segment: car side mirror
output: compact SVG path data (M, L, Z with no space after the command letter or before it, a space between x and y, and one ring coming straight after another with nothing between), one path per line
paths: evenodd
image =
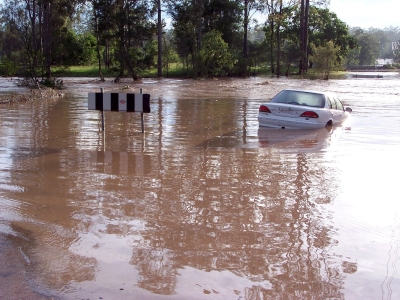
M345 110L346 111L350 113L352 112L352 109L350 107L346 107Z

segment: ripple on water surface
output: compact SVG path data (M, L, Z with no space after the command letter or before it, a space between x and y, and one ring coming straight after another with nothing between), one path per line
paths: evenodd
M67 79L66 97L0 107L0 233L19 238L12 241L21 252L22 266L30 285L43 294L69 299L94 297L128 299L135 295L142 299L175 298L207 299L211 294L216 300L242 297L267 298L281 295L285 298L320 299L364 299L390 296L393 300L400 297L398 268L399 214L396 177L392 171L399 169L400 91L398 79L358 79L319 81L267 78L200 80L153 79L140 82L100 83L95 79ZM343 126L312 131L272 130L258 127L257 117L259 105L284 88L326 90L337 93L346 105L354 108L351 120ZM107 90L151 93L151 113L144 115L145 133L141 132L140 114L105 112L105 131L101 132L100 112L87 110L87 93L101 88Z

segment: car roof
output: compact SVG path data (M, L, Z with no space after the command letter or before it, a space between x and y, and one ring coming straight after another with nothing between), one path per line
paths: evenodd
M325 95L330 95L333 93L327 92L317 91L311 90L307 90L291 89L284 89L281 91L289 91L300 92L311 93Z

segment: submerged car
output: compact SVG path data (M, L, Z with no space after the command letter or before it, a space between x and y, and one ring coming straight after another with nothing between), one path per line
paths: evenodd
M272 98L270 102L262 104L259 108L259 114L258 116L259 126L266 127L288 129L315 129L340 124L348 118L352 108L345 108L340 100L334 94L322 92L316 92L304 90L289 90L287 89L280 92Z

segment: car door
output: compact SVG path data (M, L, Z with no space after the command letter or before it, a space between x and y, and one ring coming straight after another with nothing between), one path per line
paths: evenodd
M340 100L336 97L334 97L334 100L336 104L335 120L334 123L337 123L342 121L345 113L343 105Z
M344 114L343 107L343 106L339 100L335 96L331 95L328 96L329 105L329 109L331 113L332 117L332 120L333 124L339 123L343 118L343 112Z
M329 106L331 117L332 115L332 120L333 124L337 123L340 118L339 114L338 116L337 104L333 96L331 96L331 95L327 97L329 102Z

